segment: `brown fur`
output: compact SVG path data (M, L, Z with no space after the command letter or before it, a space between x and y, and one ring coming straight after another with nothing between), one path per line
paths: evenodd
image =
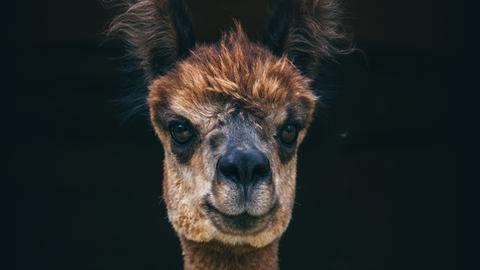
M237 246L233 248L218 242L208 243L198 243L182 238L181 240L184 257L185 270L203 270L207 269L224 270L278 270L278 241L275 241L265 247L259 248L253 248L250 246Z
M242 104L261 116L267 116L270 112L285 108L288 104L295 105L294 101L302 102L304 112L313 110L316 98L309 88L308 79L301 75L289 60L285 57L276 57L262 47L249 42L238 24L237 29L225 36L218 45L202 46L196 49L191 57L178 63L172 71L152 83L148 100L151 107L156 107L163 104L163 101L168 101L170 107L178 110L192 118L207 119L215 116L229 108L214 108L215 100L224 96Z

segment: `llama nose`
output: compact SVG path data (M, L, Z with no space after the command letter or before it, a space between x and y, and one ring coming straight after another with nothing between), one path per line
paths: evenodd
M229 180L241 185L251 185L263 180L271 180L271 172L269 162L267 158L263 153L256 149L241 150L239 149L232 149L222 156L218 162L218 171L221 175L221 178Z

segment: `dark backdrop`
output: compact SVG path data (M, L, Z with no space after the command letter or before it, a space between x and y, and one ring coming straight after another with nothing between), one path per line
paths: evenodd
M451 0L364 0L348 2L348 16L358 47L364 51L341 59L339 94L328 120L318 119L301 148L298 169L298 193L292 223L280 244L281 269L381 270L386 269L461 269L461 196L462 158L457 135L452 123L456 124L452 91L458 84L462 34L459 2ZM3 108L15 107L6 115L15 132L7 141L14 151L9 152L9 177L15 181L15 262L18 269L181 269L181 251L175 234L167 220L164 206L160 199L162 176L162 148L146 118L141 116L122 122L122 109L113 101L122 96L126 79L111 60L121 52L117 43L104 41L102 33L113 14L94 0L70 1L22 1L15 4L18 12L13 20L19 27L15 32L15 84L18 90ZM252 37L257 35L264 18L263 3L252 1L196 1L192 7L197 35L204 41L214 40L233 16L242 19Z

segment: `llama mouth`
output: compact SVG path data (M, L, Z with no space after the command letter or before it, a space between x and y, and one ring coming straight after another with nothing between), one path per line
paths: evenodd
M228 234L243 236L250 235L254 235L259 233L266 229L270 223L275 213L278 208L278 203L275 203L271 209L265 214L260 216L255 216L251 215L246 212L236 215L232 215L226 214L217 209L217 208L207 201L204 205L204 209L205 209L208 216L216 228L222 232Z

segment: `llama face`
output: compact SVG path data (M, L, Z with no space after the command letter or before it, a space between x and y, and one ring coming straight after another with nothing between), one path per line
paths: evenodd
M216 45L197 47L190 56L178 62L175 67L166 74L153 81L148 99L152 124L165 149L164 174L164 196L170 221L180 235L194 241L218 241L229 244L246 244L256 247L265 246L281 236L289 222L295 194L296 166L297 149L304 137L311 120L316 98L310 90L307 81L287 58L274 56L263 48L249 42L243 33L237 29Z

